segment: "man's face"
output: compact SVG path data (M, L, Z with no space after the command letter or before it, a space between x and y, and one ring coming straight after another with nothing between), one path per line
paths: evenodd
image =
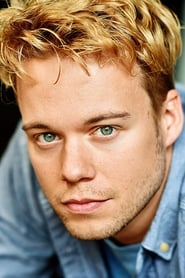
M161 129L156 127L153 119L151 105L148 95L141 85L139 76L129 76L121 66L110 64L100 67L93 61L88 62L89 75L76 63L67 59L62 59L60 69L57 61L55 57L45 60L31 60L25 64L25 68L31 77L17 80L17 87L18 101L23 119L24 128L28 136L28 145L32 162L40 183L50 203L67 228L74 236L84 239L99 239L111 236L117 233L135 218L149 203L164 181L166 162L166 152L163 142Z

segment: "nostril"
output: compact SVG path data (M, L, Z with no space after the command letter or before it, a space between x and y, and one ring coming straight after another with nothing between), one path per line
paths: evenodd
M62 179L67 181L71 183L75 183L81 181L88 181L94 178L95 174L95 170L93 165L91 161L92 160L86 159L86 155L84 155L84 153L75 157L76 156L71 154L69 157L69 152L67 156L66 154L64 158L63 156L61 171Z

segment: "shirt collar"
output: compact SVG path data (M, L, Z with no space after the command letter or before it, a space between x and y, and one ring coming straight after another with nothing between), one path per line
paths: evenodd
M185 161L184 156L185 158L185 148L181 148L184 144L185 140L185 128L174 145L171 167L169 175L165 189L160 202L159 207L149 230L145 238L142 243L142 247L156 254L166 260L170 260L177 242L177 232L178 214L180 201L181 189L183 182L184 177Z

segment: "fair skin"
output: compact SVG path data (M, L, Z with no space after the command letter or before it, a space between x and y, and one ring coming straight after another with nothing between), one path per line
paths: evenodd
M108 237L113 237L121 243L128 244L141 241L149 227L157 208L164 188L170 165L172 150L172 145L180 133L182 126L182 113L178 93L174 90L169 91L157 129L154 122L150 100L141 83L140 74L131 76L124 70L122 66L109 63L100 68L94 60L87 61L90 76L76 63L67 58L61 59L61 72L58 80L59 65L55 56L45 59L33 59L24 63L28 76L22 79L18 78L16 85L18 102L23 120L23 127L28 137L28 144L31 160L40 183L50 203L69 231L72 235L81 239L102 239Z

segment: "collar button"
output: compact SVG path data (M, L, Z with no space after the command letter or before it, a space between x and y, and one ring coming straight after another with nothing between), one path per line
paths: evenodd
M160 251L164 253L169 251L170 247L170 245L168 243L164 242L163 241L160 245L159 250L160 248Z

